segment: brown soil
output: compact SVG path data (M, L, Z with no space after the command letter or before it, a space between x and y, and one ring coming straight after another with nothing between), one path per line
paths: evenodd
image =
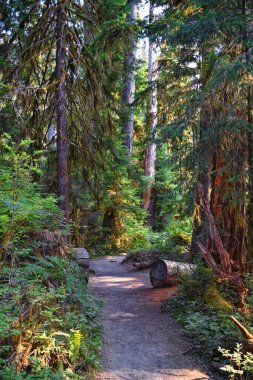
M102 364L103 370L96 375L96 380L203 380L215 378L206 374L199 359L189 353L190 344L178 325L170 315L161 312L162 301L175 292L175 288L153 289L150 284L148 270L140 271L133 268L131 264L122 265L123 256L114 256L90 260L90 268L96 272L90 281L90 286L105 303L103 314L103 341Z

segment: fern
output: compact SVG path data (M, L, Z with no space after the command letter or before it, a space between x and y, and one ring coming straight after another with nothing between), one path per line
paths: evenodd
M84 337L84 335L79 331L81 330L71 330L70 341L70 352L72 356L71 358L73 362L74 363L75 363L78 357L81 343L81 341Z

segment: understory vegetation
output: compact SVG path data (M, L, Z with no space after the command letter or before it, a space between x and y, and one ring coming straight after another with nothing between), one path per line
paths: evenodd
M217 282L211 270L206 268L202 264L189 276L184 278L176 296L165 301L163 308L164 311L168 312L181 324L191 340L191 351L200 355L204 360L209 362L213 371L219 376L223 375L224 377L227 372L230 379L251 379L253 372L253 357L251 349L251 343L248 336L242 333L235 325L231 319L231 315L239 321L249 334L253 323L252 317L253 307L252 297L253 285L250 274L244 278L248 291L244 301L244 305L247 309L242 311L242 305L238 297L238 292L235 286L233 288L229 282Z
M34 160L28 152L31 141L23 141L17 146L11 142L9 136L5 135L1 140L0 176L1 188L0 192L1 228L0 321L0 377L6 380L31 379L84 379L87 373L99 368L99 361L101 341L100 326L100 304L87 288L88 274L75 262L70 260L70 248L66 243L66 238L70 232L70 226L63 224L63 214L56 204L56 198L52 195L43 195L31 176L35 173L39 176L38 162L41 158L42 152L37 152Z

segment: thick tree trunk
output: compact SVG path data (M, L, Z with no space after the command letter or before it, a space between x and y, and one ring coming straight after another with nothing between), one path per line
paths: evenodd
M157 62L154 62L155 46L153 42L149 39L149 54L148 73L148 77L150 86L149 105L147 121L147 144L145 153L144 166L144 174L147 179L147 185L144 191L143 200L143 207L148 211L150 215L149 220L154 220L154 202L152 202L152 198L153 186L155 181L156 163L156 144L155 140L157 131L157 71ZM150 7L149 22L152 23L154 18L154 6L153 1L150 1Z
M208 136L210 128L212 111L209 104L207 99L204 100L201 108L200 116L200 120L199 147L199 169L197 177L197 182L202 184L203 190L204 198L210 202L211 188L211 174L212 168L213 154L209 136ZM208 219L207 215L205 211L201 205L201 200L199 194L198 188L196 185L196 201L195 208L193 218L193 230L191 247L191 251L193 255L200 250L199 249L198 243L200 243L204 246L207 247L209 240L210 235Z
M233 270L236 271L243 268L245 264L246 248L246 230L245 193L245 178L243 174L245 171L245 157L243 139L238 136L237 143L238 152L233 162L225 156L228 154L232 158L234 154L233 143L231 140L231 152L228 148L224 156L225 148L221 142L214 155L214 161L213 166L214 172L212 176L212 189L211 206L212 214L216 222L224 246L229 253L229 256ZM232 176L240 179L231 181ZM214 244L210 244L211 251Z
M57 33L56 60L56 73L58 82L57 105L57 193L59 198L59 206L64 213L66 219L68 219L69 210L68 199L68 143L67 124L66 101L66 61L65 38L65 1L60 1L58 1L56 35Z
M135 94L135 71L136 49L136 44L135 37L132 37L131 45L126 53L125 61L125 65L126 77L124 87L121 94L122 106L122 127L123 133L125 137L125 144L128 156L131 157L132 155L133 143L134 121L134 113L132 105L134 100ZM128 22L135 22L137 19L137 0L132 0L130 3L130 9L129 13L127 17Z
M251 130L248 134L248 157L249 155L248 161L249 167L248 190L249 197L248 204L248 220L247 243L247 270L249 273L253 273L253 86L248 87L248 94L247 98L248 102L248 119L251 126Z
M230 276L243 268L245 262L246 242L246 218L244 205L245 201L245 181L243 173L245 172L245 161L244 136L240 133L228 132L221 135L219 132L220 124L230 120L231 114L226 111L231 109L234 95L234 89L228 86L217 94L220 98L219 102L212 102L211 94L207 95L202 104L200 116L199 158L198 185L194 218L194 226L192 242L193 253L200 251L209 265L218 273L221 268L223 275ZM204 86L209 78L205 77L201 79ZM234 151L235 141L237 146L236 155ZM205 54L203 54L203 63L205 66Z
M250 129L248 133L248 168L249 172L248 177L248 216L247 247L247 271L253 274L253 86L249 85L247 89L247 113ZM253 49L252 45L253 35L253 21L248 18L253 16L253 6L252 1L247 0L243 0L243 12L245 16L245 31L244 35L245 39L245 51L246 61L250 67L253 65ZM249 45L251 40L251 47Z

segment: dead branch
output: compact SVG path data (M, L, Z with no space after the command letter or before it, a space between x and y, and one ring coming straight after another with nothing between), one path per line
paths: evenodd
M229 318L237 327L241 332L244 337L249 341L252 343L253 343L253 334L250 333L247 328L240 323L235 317L231 316Z

